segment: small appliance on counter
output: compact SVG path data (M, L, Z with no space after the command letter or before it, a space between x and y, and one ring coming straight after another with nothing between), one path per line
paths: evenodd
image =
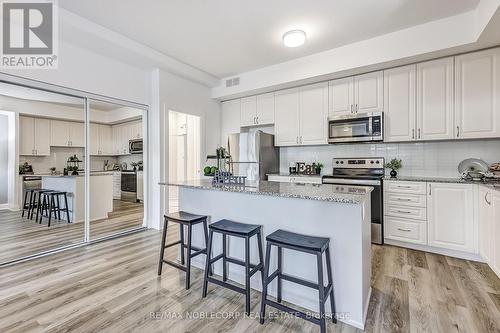
M470 180L475 181L481 181L488 178L493 178L494 174L489 171L489 167L487 163L481 159L473 158L469 158L471 159L466 159L459 163L458 167L458 171L460 174L462 179Z

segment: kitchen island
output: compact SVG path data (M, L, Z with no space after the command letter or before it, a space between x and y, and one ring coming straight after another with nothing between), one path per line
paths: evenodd
M163 185L179 187L179 209L185 211L209 216L209 223L222 219L228 219L240 222L263 225L263 237L279 229L310 235L330 238L335 299L338 319L357 328L364 328L371 291L370 283L371 275L371 216L370 197L372 187L282 183L262 181L241 186L213 185L210 180L196 180L183 182L159 183ZM283 268L285 273L313 281L317 281L316 260L308 254L283 249ZM283 300L313 311L318 311L318 291L283 280ZM233 237L228 242L229 256L243 259L244 241ZM228 265L228 279L244 284L243 268L235 265ZM202 231L194 227L193 238L193 246L204 247L204 240ZM219 234L214 234L213 255L217 255L222 252L222 241ZM256 239L251 239L250 248L250 255L252 262L257 262L258 254ZM260 277L257 273L251 280L251 288L261 291ZM192 265L204 269L204 256L194 257ZM271 256L271 273L276 268L277 256L274 250ZM222 262L218 261L214 266L215 273L222 275ZM269 294L276 297L276 282L269 285ZM326 311L330 311L328 301Z
M85 179L84 174L74 176L72 175L41 175L42 181L42 188L47 189L67 192L70 215L71 222L83 222L85 213ZM90 220L92 221L109 217L108 213L113 211L113 185L112 172L91 172L90 177ZM62 213L61 218L66 219L66 215Z

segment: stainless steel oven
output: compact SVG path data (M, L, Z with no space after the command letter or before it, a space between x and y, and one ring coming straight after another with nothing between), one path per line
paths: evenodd
M363 113L350 115L340 116L329 118L328 127L329 143L367 142L379 141L383 140L383 112L374 112L372 113Z
M133 140L129 140L129 153L134 154L138 154L143 152L143 139L131 139Z
M137 202L137 176L136 172L132 171L122 171L121 176L121 201Z

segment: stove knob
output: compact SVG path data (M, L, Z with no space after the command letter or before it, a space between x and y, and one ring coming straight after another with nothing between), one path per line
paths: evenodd
M370 163L373 164L374 164L374 163L373 159Z
M380 164L380 163L377 159L376 164Z
M342 164L344 164L344 161L339 162Z
M336 161L336 164L339 164L339 161Z

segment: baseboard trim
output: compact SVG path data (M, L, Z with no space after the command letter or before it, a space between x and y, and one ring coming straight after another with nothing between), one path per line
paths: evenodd
M453 250L438 248L430 246L410 243L394 240L388 240L384 240L385 244L422 251L427 252L448 256L468 260L480 262L484 262L480 255L475 253L470 253Z

